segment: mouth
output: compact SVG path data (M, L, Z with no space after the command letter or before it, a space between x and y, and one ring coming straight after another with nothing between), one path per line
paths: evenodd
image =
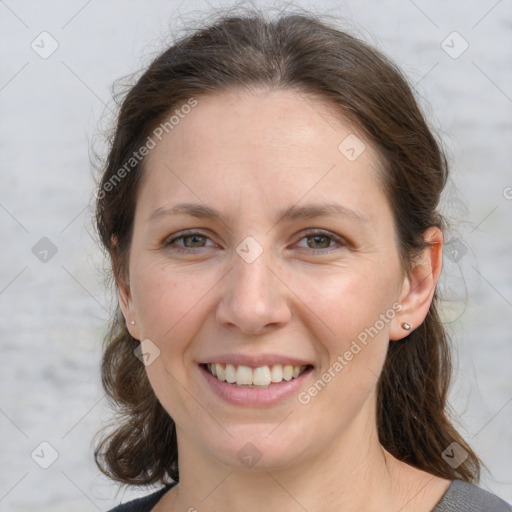
M313 369L313 365L282 365L278 364L268 365L264 365L253 368L245 365L237 365L222 363L209 363L200 365L203 369L219 381L230 384L235 387L244 388L263 389L286 382L294 380L300 377Z

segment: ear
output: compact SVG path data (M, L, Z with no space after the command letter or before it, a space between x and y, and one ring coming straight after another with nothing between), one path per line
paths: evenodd
M117 263L116 241L113 237L111 245L111 259L114 272L115 280L118 292L118 301L124 317L127 329L133 338L140 340L139 327L136 318L130 287L129 276L124 277L118 274L119 269ZM134 324L131 323L133 320Z
M431 227L424 232L424 240L430 244L415 261L412 268L404 277L399 299L402 309L393 320L390 330L390 340L398 340L404 338L412 331L405 330L401 324L405 322L411 325L413 330L423 322L428 313L442 268L442 251L444 239L442 231L436 227Z
M130 290L129 282L122 279L116 279L116 285L117 283L119 304L124 317L127 329L133 338L140 340L140 330L137 322ZM131 323L133 320L134 324Z

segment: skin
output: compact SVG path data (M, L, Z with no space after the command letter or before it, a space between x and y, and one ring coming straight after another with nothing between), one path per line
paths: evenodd
M198 105L148 154L146 173L139 192L127 275L118 279L120 303L131 333L138 340L150 339L161 353L146 369L155 394L177 424L180 484L165 495L154 511L220 510L319 511L431 511L450 483L395 460L378 442L376 419L376 387L389 344L406 336L402 321L418 327L427 315L442 266L442 231L431 227L424 235L432 243L406 274L400 264L392 211L376 174L380 164L375 149L345 121L333 117L333 108L292 91L232 90L198 98ZM315 366L302 388L307 389L348 350L352 341L396 304L403 307L327 386L304 406L294 396L270 407L247 407L228 404L212 392L200 374L198 363L221 353L293 355L311 362ZM367 218L366 223L341 215L279 221L276 213L287 206L335 202ZM155 210L186 202L205 204L221 211L226 221L164 214L148 220ZM337 147L352 132L365 142L366 150L352 162ZM253 236L264 252L249 265L235 250L247 236ZM249 442L255 445L262 458L252 467L246 467L236 454ZM181 238L166 246L165 242L192 228L205 238ZM335 238L317 239L304 233L308 229L325 231Z

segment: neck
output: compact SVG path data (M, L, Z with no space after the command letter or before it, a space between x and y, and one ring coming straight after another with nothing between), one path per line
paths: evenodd
M300 511L317 512L329 510L352 511L378 511L399 509L405 498L396 484L396 478L404 466L382 449L378 439L376 425L366 417L351 426L348 432L334 445L329 445L327 449L312 456L305 456L284 467L276 468L257 465L249 469L224 465L206 455L184 432L178 431L180 480L172 498L173 506L164 510L191 512L190 511L212 512L222 510L229 512L240 510L250 512L263 510L274 511Z

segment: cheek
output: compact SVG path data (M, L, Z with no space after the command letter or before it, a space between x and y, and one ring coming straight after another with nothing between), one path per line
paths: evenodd
M381 265L368 264L357 268L344 269L336 274L336 278L314 279L304 282L306 287L304 294L311 309L321 321L321 330L316 333L323 346L327 361L319 377L334 383L328 390L323 408L327 403L336 410L341 400L349 410L358 410L369 395L376 384L386 357L389 340L389 329L395 314L393 307L395 296L390 291L395 284L398 274L393 271L386 273L381 270ZM324 337L320 338L321 333L325 333Z
M364 329L375 324L379 317L391 309L396 296L390 291L395 284L395 278L392 274L386 275L375 265L365 265L365 266L342 269L328 276L303 276L297 279L297 284L301 282L304 300L315 314L322 319L331 338L336 336L346 340L348 336L355 336Z
M186 333L191 329L196 329L200 328L200 322L196 321L202 310L201 302L213 288L218 280L215 274L190 268L177 270L170 265L160 262L153 262L146 264L142 262L135 266L132 276L132 294L134 307L137 312L141 333L141 337L150 339L167 350L177 351L181 348L180 339L185 343L192 333ZM169 340L173 341L172 345Z
M323 350L326 354L326 361L318 375L314 384L301 396L302 402L310 404L317 415L325 415L331 418L334 425L343 424L353 418L373 394L385 361L389 341L388 330L395 313L393 307L394 297L389 291L392 274L386 276L377 270L372 272L370 266L363 269L352 269L338 273L336 279L315 280L317 287L307 282L304 293L308 305L316 317L322 320L320 330L315 333L320 340ZM323 396L318 401L315 396ZM320 337L322 333L328 334Z
M176 270L167 264L151 262L145 265L140 262L132 274L132 290L133 302L136 309L141 339L150 339L159 349L159 356L145 369L154 392L174 420L179 424L186 421L189 415L201 415L201 410L193 411L195 402L190 400L190 396L185 390L189 388L189 377L188 368L192 358L188 356L191 343L197 336L204 323L204 304L208 293L218 280L206 272Z

